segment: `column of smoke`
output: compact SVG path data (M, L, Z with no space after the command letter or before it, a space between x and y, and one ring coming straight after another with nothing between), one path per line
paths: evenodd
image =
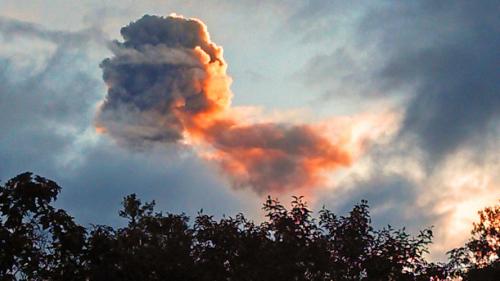
M100 108L96 118L96 131L108 134L120 144L131 147L142 147L154 143L186 143L210 149L203 154L217 164L235 187L249 187L260 194L285 190L305 189L320 185L323 180L324 172L350 164L353 160L353 145L340 140L335 142L323 135L313 126L270 122L255 124L245 124L229 112L232 94L230 90L231 79L226 74L227 66L223 57L222 48L211 42L206 27L201 21L178 16L160 17L147 15L142 18L122 28L123 42L113 42L111 49L113 56L102 61L103 78L108 87L108 93Z

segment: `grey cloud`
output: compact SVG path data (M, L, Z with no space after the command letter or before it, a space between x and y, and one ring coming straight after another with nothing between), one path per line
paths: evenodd
M321 201L325 206L330 207L342 213L347 212L351 209L353 205L364 199L367 200L370 207L372 219L375 225L382 227L389 225L398 228L406 226L410 226L410 231L417 231L420 229L431 226L437 219L430 208L426 209L421 206L417 205L415 199L420 191L420 186L408 179L404 175L392 174L388 174L381 171L372 173L371 177L355 180L345 186L341 184L341 189L330 195L323 195Z
M144 201L156 200L158 210L179 213L184 212L193 217L201 208L208 213L233 215L237 212L249 209L248 203L241 203L220 181L215 174L193 155L186 152L182 156L171 148L157 147L146 152L126 152L114 145L101 141L99 144L83 151L86 155L85 162L76 169L63 173L59 173L53 177L63 188L60 198L59 204L77 217L81 223L95 223L116 225L122 223L117 216L122 198L128 194L135 193Z
M9 40L10 38L19 36L26 37L33 37L52 42L61 45L71 45L76 48L80 48L82 44L85 45L92 41L100 43L104 43L107 41L106 36L98 27L93 27L78 31L73 31L55 30L47 29L38 24L2 17L0 15L0 34L5 40Z
M364 2L361 6L359 2L330 0L331 1L315 0L309 1L294 1L292 7L294 8L282 28L288 30L297 37L300 42L308 44L312 44L320 42L327 42L336 40L331 35L336 33L342 28L350 27L352 19L373 5L373 1Z
M380 96L374 90L374 83L371 76L373 66L363 61L355 59L351 53L345 48L339 48L328 54L314 55L306 64L302 69L293 75L293 78L305 84L311 89L318 90L323 93L313 101L314 106L320 106L326 102L336 101L337 102L342 99L358 103L379 98Z
M41 69L36 69L31 61L24 67L15 67L17 57L10 57L8 53L0 55L0 126L3 133L0 136L0 177L4 180L8 177L24 170L38 169L51 175L58 167L58 163L73 146L88 127L93 114L94 104L98 101L101 84L97 78L83 70L87 64L89 59L84 45L68 45L62 42L56 44L55 50L44 60ZM42 30L36 25L14 21L16 27L8 27L8 32L17 36L30 38L35 35L25 30ZM0 39L5 39L5 19L0 24ZM53 41L49 38L37 37L41 39ZM25 29L22 33L18 24ZM9 40L4 42L9 45Z

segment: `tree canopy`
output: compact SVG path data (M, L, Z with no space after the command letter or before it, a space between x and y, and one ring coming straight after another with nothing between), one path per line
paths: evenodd
M62 188L56 182L25 172L0 185L0 280L211 280L239 281L252 280L298 280L442 280L448 277L460 277L466 280L500 280L500 204L480 211L480 221L474 225L471 238L463 247L450 251L449 263L434 263L427 261L425 257L432 239L432 229L424 229L414 237L402 229L384 228L375 230L372 226L367 201L361 201L345 216L339 216L324 207L316 218L302 197L293 197L289 210L277 200L268 197L263 206L267 220L258 224L246 218L243 214L217 219L200 211L193 221L184 214L165 214L155 210L155 201L144 203L134 194L124 197L119 215L126 221L125 226L118 228L102 225L80 226L66 211L52 206Z

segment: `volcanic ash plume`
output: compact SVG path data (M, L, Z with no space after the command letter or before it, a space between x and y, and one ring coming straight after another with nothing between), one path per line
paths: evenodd
M353 156L345 143L340 141L333 142L322 135L312 126L275 123L245 124L229 112L231 97L230 86L231 80L226 74L227 66L222 55L222 48L211 42L205 26L201 21L177 16L161 17L147 15L142 18L122 28L123 42L113 42L111 49L113 56L102 61L103 78L108 87L107 95L101 106L96 119L97 131L107 133L120 144L130 147L143 147L153 143L187 143L193 145L200 155L217 163L235 187L250 187L259 193L312 187L322 183L322 173L336 167L349 165Z
M108 93L97 117L97 127L107 132L119 142L132 146L142 146L150 142L175 142L181 140L187 130L191 127L208 123L228 106L231 98L229 87L230 81L225 72L226 66L222 58L222 49L211 42L204 26L200 21L175 17L165 17L147 16L120 29L125 42L114 42L111 48L114 56L105 60L100 64L103 71L103 78L108 87Z

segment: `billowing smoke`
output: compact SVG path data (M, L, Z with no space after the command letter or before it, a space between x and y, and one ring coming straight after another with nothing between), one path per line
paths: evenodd
M320 183L322 171L330 169L340 165L346 165L350 163L350 154L342 148L333 144L310 127L305 125L293 125L269 123L243 126L234 125L230 126L224 125L210 128L206 140L215 147L214 158L231 177L234 185L241 187L250 186L259 192L279 191L285 189L296 189L304 187L310 187Z
M123 42L113 42L111 49L113 56L102 61L103 78L109 88L96 119L97 130L108 134L119 143L131 147L143 147L153 143L191 143L200 154L215 162L228 177L234 187L249 187L259 193L312 187L321 184L324 172L340 166L350 165L352 158L352 153L345 144L339 141L333 142L312 126L269 122L256 124L245 124L229 112L232 94L230 90L231 79L226 74L227 66L222 55L222 48L212 42L202 21L177 16L161 17L147 15L142 18L122 28Z
M123 44L115 41L111 48L114 56L105 60L100 64L103 71L103 78L108 87L108 93L97 118L97 126L104 129L118 141L130 146L142 146L149 142L175 142L181 140L187 129L201 121L207 121L212 116L224 110L229 104L231 96L229 89L230 80L225 73L226 66L222 58L222 49L211 42L203 24L196 20L173 17L164 18L149 15L120 29L124 40Z

